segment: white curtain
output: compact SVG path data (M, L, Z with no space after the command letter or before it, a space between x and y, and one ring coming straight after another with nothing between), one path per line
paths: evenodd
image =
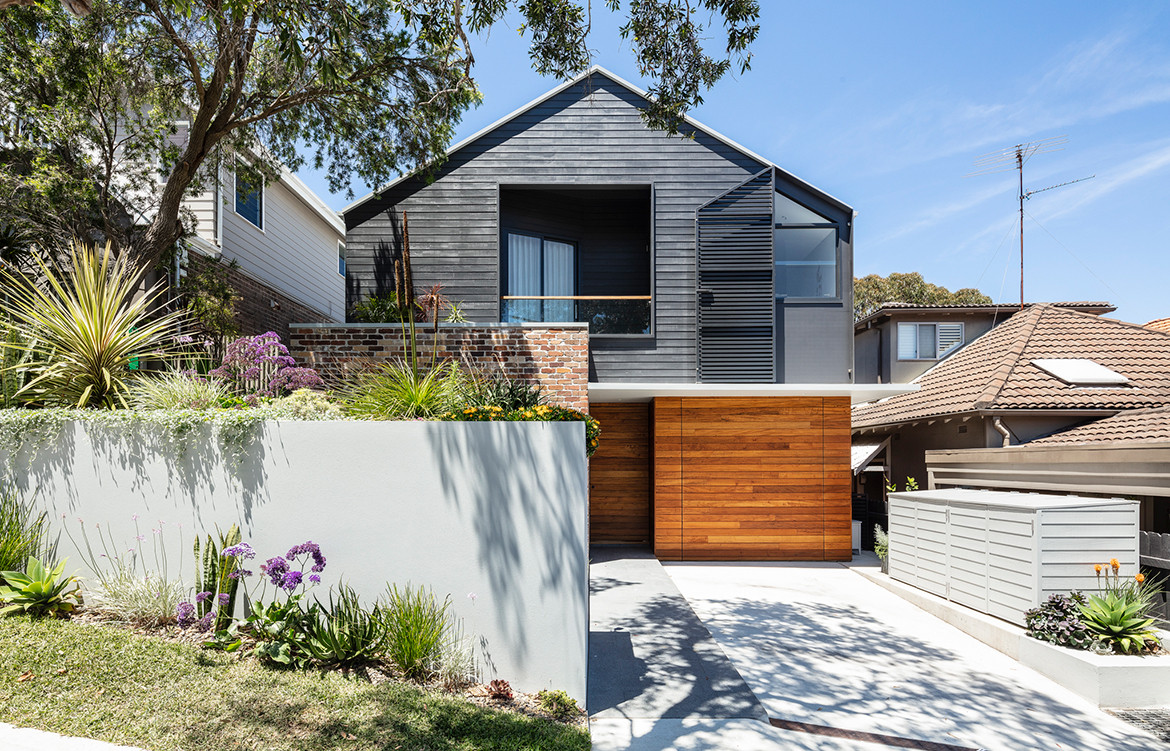
M545 239L544 246L543 296L571 296L575 294L575 278L574 245ZM557 301L545 300L543 321L573 321L574 300Z
M541 290L541 254L542 238L510 233L508 237L508 294L522 296L543 294ZM515 322L540 321L541 300L509 300L505 306L505 320Z

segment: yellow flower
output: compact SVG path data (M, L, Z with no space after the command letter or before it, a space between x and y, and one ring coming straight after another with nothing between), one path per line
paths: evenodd
M1135 575L1135 579L1138 584L1142 583L1145 581L1145 577L1143 573L1139 573Z
M1113 557L1110 561L1110 565L1115 572L1119 569L1119 560Z
M1094 564L1094 569L1097 574L1101 574L1102 568L1101 564Z

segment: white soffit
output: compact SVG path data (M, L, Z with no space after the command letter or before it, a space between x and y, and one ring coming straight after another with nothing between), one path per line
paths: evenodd
M1066 383L1076 386L1119 386L1128 384L1129 380L1120 374L1089 359L1079 358L1075 359L1032 359L1032 364Z
M633 402L649 401L655 397L796 397L803 396L826 397L850 397L852 405L920 390L916 384L723 384L667 383L602 383L590 382L588 392L590 401L596 403Z

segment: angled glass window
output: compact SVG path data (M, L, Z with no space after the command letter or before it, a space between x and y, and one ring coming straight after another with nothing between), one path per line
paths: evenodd
M811 210L782 194L777 192L774 197L775 203L775 220L777 224L833 224L833 221Z
M838 294L837 278L838 274L837 231L836 227L814 228L800 228L783 227L775 229L775 288L777 297L816 298L836 298Z

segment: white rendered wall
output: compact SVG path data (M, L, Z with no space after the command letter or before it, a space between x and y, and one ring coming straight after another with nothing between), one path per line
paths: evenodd
M440 597L450 593L454 610L474 640L483 679L504 678L520 690L563 689L583 704L586 696L588 597L587 544L587 474L582 423L337 422L265 422L236 467L206 427L189 437L185 450L167 445L167 432L151 425L116 431L69 422L56 442L40 449L30 464L27 449L8 465L13 483L48 511L57 535L63 523L78 537L77 516L91 529L99 522L118 540L133 544L135 513L146 536L163 520L171 569L181 559L185 580L193 579L192 532L237 524L259 555L252 568L308 539L318 543L328 560L322 583L335 585L342 577L366 599L382 594L387 582L431 586ZM70 572L84 564L68 537L60 535L58 554L70 558ZM175 532L183 524L183 543Z

